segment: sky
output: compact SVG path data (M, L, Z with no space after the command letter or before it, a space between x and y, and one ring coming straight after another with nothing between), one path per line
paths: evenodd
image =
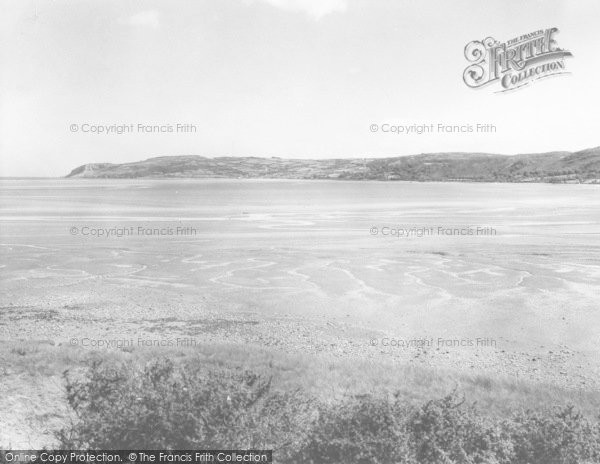
M402 156L422 153L460 151L510 154L584 149L600 145L600 2L596 0L188 0L2 0L0 19L0 176L63 176L82 164L98 162L121 163L168 155L253 156L299 158L329 158ZM558 27L557 44L574 54L565 61L568 74L544 79L516 91L499 93L499 84L472 90L463 81L465 44L491 36L501 42L536 30ZM384 127L415 124L462 125L493 124L496 132L399 134L383 131ZM132 125L130 133L94 133L102 127ZM147 131L146 126L172 127L173 132Z

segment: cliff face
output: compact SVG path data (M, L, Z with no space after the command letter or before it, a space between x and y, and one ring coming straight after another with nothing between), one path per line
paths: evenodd
M65 177L74 178L262 178L319 179L387 180L433 181L530 182L600 182L600 147L574 152L555 152L509 156L477 153L443 153L372 159L321 159L317 160L245 157L229 157L209 158L198 156L176 156L152 158L144 161L121 164L99 163L83 165L75 169Z
M94 163L92 164L88 164L80 166L71 171L66 177L98 177L97 174L98 172L111 166L116 166L109 163Z

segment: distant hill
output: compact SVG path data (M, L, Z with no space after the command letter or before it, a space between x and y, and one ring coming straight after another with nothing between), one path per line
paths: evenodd
M600 147L574 152L553 152L537 154L503 155L476 153L442 153L383 158L325 159L299 159L240 157L164 156L131 163L118 164L102 163L86 164L75 169L65 177L72 178L257 178L377 180L435 181L502 182L513 182L600 183Z

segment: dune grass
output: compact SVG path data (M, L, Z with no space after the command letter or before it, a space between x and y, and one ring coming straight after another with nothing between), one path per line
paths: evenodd
M272 378L273 387L282 391L301 390L323 402L334 402L341 399L370 394L386 395L391 394L402 397L404 401L415 404L436 397L441 397L454 390L463 392L469 400L491 415L503 416L519 409L536 409L555 405L572 404L585 413L594 414L600 410L600 392L591 390L567 389L556 386L529 382L513 378L462 373L383 361L373 362L369 360L340 358L325 354L319 355L289 354L255 346L227 344L201 345L184 349L152 348L89 350L64 344L56 345L48 341L0 341L0 377L8 378L23 375L38 377L60 376L65 370L83 368L95 360L121 362L129 361L139 364L143 364L157 357L169 357L177 362L227 368L241 368Z

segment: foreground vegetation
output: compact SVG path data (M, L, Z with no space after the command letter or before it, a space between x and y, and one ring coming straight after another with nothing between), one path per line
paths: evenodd
M407 400L405 394L381 391L325 401L302 388L281 390L275 387L269 374L252 372L243 368L160 357L136 364L130 360L93 360L85 370L75 369L65 373L68 403L74 412L72 423L57 434L62 447L111 449L142 448L192 449L227 448L274 449L277 463L406 463L556 464L600 462L600 424L595 418L582 415L570 405L554 409L516 410L505 416L490 414L468 401L456 390L431 400L415 403Z

